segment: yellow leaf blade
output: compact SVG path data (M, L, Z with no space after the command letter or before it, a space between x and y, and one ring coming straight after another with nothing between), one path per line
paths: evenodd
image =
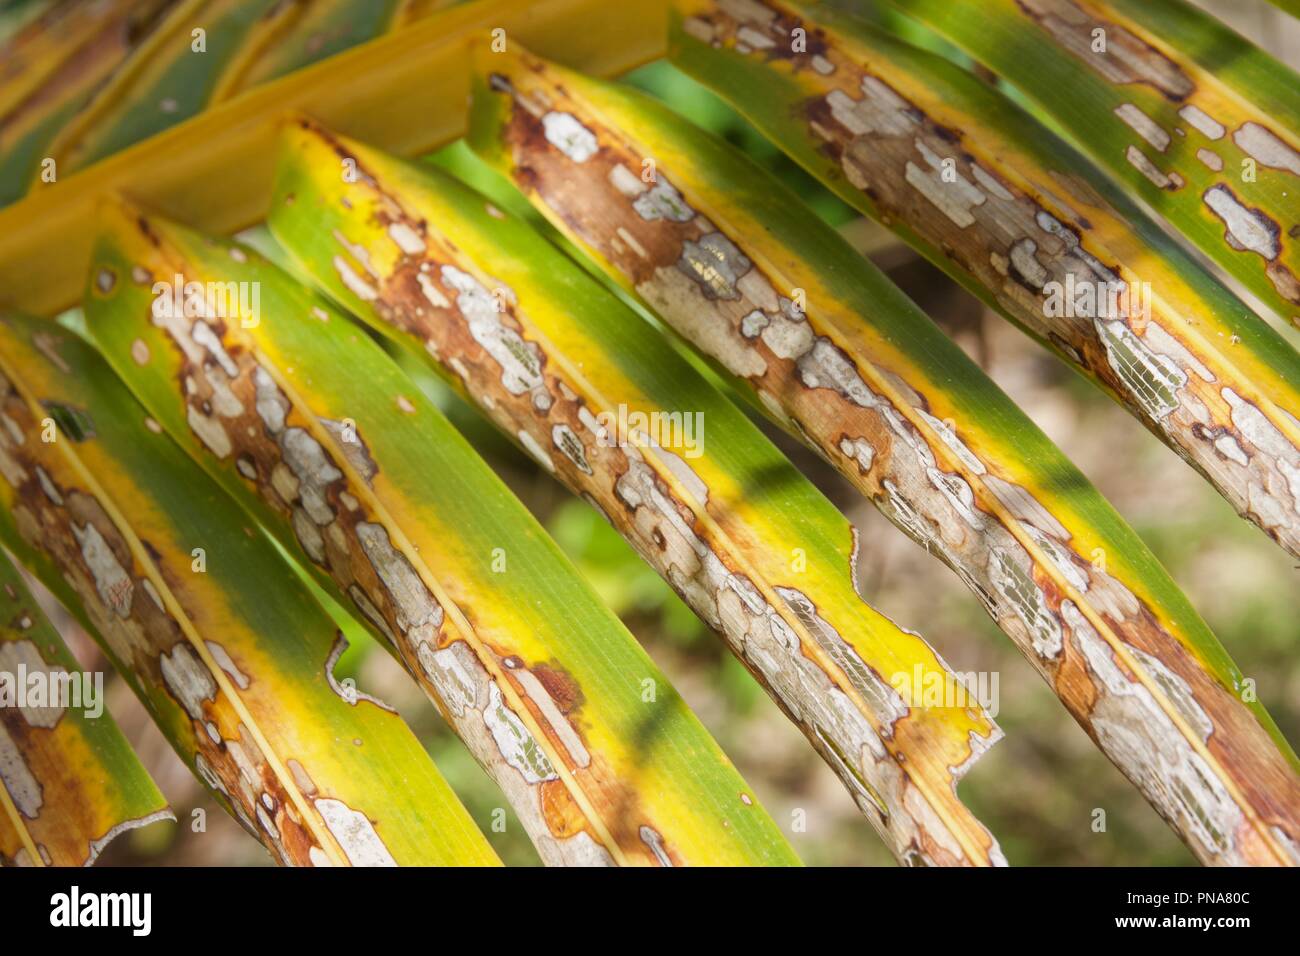
M175 819L163 797L104 708L103 675L83 672L6 556L0 552L0 800L6 813L0 814L0 865L90 866L110 841L120 834L158 821Z

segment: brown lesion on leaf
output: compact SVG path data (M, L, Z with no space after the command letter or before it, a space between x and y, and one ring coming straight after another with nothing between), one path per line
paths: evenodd
M1214 679L1186 647L1164 640L1153 621L1134 631L1124 647L1128 659L1123 662L1070 601L1061 604L1069 634L1069 654L1060 679L1092 688L1095 697L1087 703L1085 729L1125 772L1202 860L1239 865L1277 864L1279 846L1285 852L1286 840L1267 842L1262 833L1272 831L1294 840L1300 787L1286 760L1263 739L1249 749L1240 744L1262 736L1254 716L1240 704L1241 687L1227 688ZM1221 768L1237 792L1231 791L1205 758L1208 753ZM1134 663L1148 676L1148 682L1138 681ZM1156 702L1152 689L1164 696L1167 706Z
M58 757L42 746L42 736L48 734L48 729L29 723L17 706L6 701L6 706L0 708L0 781L22 821L38 821L47 806L55 808L54 812L64 815L64 806L59 794L47 792L47 787L59 787L60 779L68 771L52 762ZM13 643L0 643L0 662L7 664L21 660L15 656L20 649ZM14 693L17 668L5 667L6 693ZM68 819L68 825L83 830L89 820ZM68 816L74 817L78 808L75 803L68 807Z
M905 223L993 294L999 306L1029 331L1051 342L1113 392L1215 484L1237 509L1292 553L1300 556L1300 488L1282 477L1300 464L1300 449L1285 436L1286 424L1274 420L1278 441L1247 446L1241 459L1224 458L1220 449L1198 437L1194 424L1230 427L1229 410L1219 390L1239 378L1234 369L1186 329L1186 321L1156 302L1107 301L1110 289L1140 290L1140 277L1105 252L1094 252L1095 234L1086 218L1070 207L1078 191L1071 181L981 159L962 147L964 136L933 121L922 106L903 97L883 73L876 75L833 46L823 53L837 66L833 75L819 80L825 91L802 104L812 138L852 185L867 195L881 221ZM1276 258L1280 240L1222 187L1214 187L1205 195L1235 222L1239 245ZM714 41L734 45L739 22L719 11L709 18ZM1282 291L1290 288L1295 278L1275 261L1272 275ZM1078 201L1105 208L1099 197L1083 194ZM1264 416L1272 420L1276 410L1255 399Z
M511 418L511 434L531 436L535 454L544 454L554 467L583 473L582 468L594 469L602 449L584 446L576 439L595 421L582 406L566 399L547 379L547 357L524 336L508 292L491 293L502 286L479 278L449 253L437 258L432 251L420 256L406 254L390 276L370 276L378 295L372 304L383 319L414 338L431 355L446 363L470 396L490 396L493 417L500 419L509 407L517 409L520 419ZM576 721L582 693L570 678L549 663L524 667L516 657L499 657L499 670L556 750L566 757L567 770L599 795L598 806L623 806L635 802L588 751ZM539 782L545 797L540 804L552 843L535 839L543 853L579 854L575 859L598 862L606 851L587 837L572 834L570 799L562 800L558 795L563 782L544 779ZM411 222L391 199L379 215L390 237L392 224L402 222L430 248L436 241L421 223ZM620 851L634 860L647 856L624 825L616 833ZM556 807L570 807L558 817L552 816ZM557 443L554 427L565 427ZM635 809L622 814L634 818ZM567 405L568 416L558 410Z
M1265 261L1265 273L1281 297L1295 304L1300 304L1300 281L1282 260L1286 251L1281 224L1262 208L1248 205L1226 183L1216 183L1202 194L1202 201L1207 208L1224 226L1224 242L1235 251L1255 253Z
M58 734L65 712L61 707L36 707L0 706L0 785L5 788L43 863L52 866L80 866L92 862L90 845L101 833L101 780L68 762L69 751L60 745ZM12 634L0 638L0 670L17 675L20 662L29 672L66 673L61 665L47 663L35 642L19 636L29 631L37 609L34 605L20 608L11 623ZM17 832L0 824L0 865L31 865L24 845Z
M1138 84L1147 85L1172 102L1184 101L1195 89L1195 84L1181 67L1150 44L1126 28L1097 14L1089 4L1072 0L1016 0L1016 4L1028 18L1043 28L1067 51L1110 83L1119 85ZM1100 52L1096 48L1098 30L1103 31L1105 46Z
M235 709L192 647L179 624L164 607L149 573L137 560L125 537L93 492L83 487L59 446L69 438L61 433L53 443L41 441L42 426L25 398L6 380L0 380L0 409L24 439L20 443L7 431L0 438L11 461L18 463L21 471L8 473L6 494L18 533L26 543L48 557L62 573L119 665L126 667L146 689L145 705L163 720L182 715L189 731L182 743L197 773L218 793L245 827L285 864L309 865L314 840L275 773L242 725ZM277 812L259 821L259 801L265 794L275 801ZM177 708L175 714L158 713L163 700Z
M279 519L290 527L304 554L346 595L380 636L387 640L478 759L503 788L548 863L613 863L588 821L580 839L556 837L571 825L548 817L538 787L555 776L532 733L518 717L518 706L501 695L499 674L503 674L555 751L569 756L567 771L597 778L603 771L588 756L576 720L582 694L555 667L538 666L552 687L564 690L565 707L546 706L547 685L517 658L514 674L483 634L473 652L405 554L392 541L383 517L375 511L367 486L378 470L361 425L334 419L309 420L243 338L219 319L202 316L167 326L180 366L175 380L198 444L234 469ZM488 668L478 654L491 654Z
M1054 36L1061 45L1112 84L1145 83L1174 103L1184 103L1178 114L1199 132L1212 140L1221 140L1227 131L1224 125L1188 99L1196 93L1197 87L1182 68L1137 35L1095 13L1089 4L1076 0L1016 0L1022 11ZM1256 251L1266 260L1265 274L1283 300L1300 305L1300 279L1279 257L1281 250L1274 244L1270 253L1256 244L1267 245L1265 233L1278 225L1260 209L1246 207L1224 184L1217 184L1204 194L1211 211L1226 224L1225 240L1234 251ZM1267 125L1247 120L1232 132L1232 140L1244 153L1265 167L1300 176L1300 151ZM1160 189L1175 190L1185 183L1176 171L1161 171L1136 146L1128 146L1127 160ZM1195 155L1215 172L1223 170L1223 161L1214 151L1199 149ZM1107 49L1101 52L1094 50L1098 31L1103 31ZM1148 120L1147 127L1168 142L1168 134ZM1130 103L1121 108L1137 109Z
M1294 176L1300 176L1300 152L1273 129L1259 122L1248 120L1240 125L1233 133L1232 138L1234 143L1244 152L1264 167L1289 173Z
M578 710L582 705L584 698L581 688L573 678L561 667L555 663L538 663L531 668L532 672L562 712L567 715Z
M994 465L977 457L949 424L936 419L927 400L886 367L861 365L836 345L817 313L801 315L780 292L780 282L746 257L744 236L724 235L674 186L671 169L657 168L653 185L637 177L641 159L634 144L555 88L545 89L547 78L528 77L496 85L516 101L528 96L534 105L510 110L500 134L517 181L620 273L676 328L734 374L747 379L770 410L849 476L895 523L956 570L1057 691L1071 711L1206 858L1245 860L1262 851L1233 801L1195 790L1202 776L1214 775L1167 709L1189 700L1208 726L1262 737L1253 719L1124 585L1080 557L1069 532L1028 491L998 477ZM1076 273L1109 282L1120 270L1085 251L1082 239L1092 227L1081 215L1064 224L960 148L960 134L936 128L927 145L915 137L907 148L909 168L922 159L934 170L940 146L948 142L963 188L942 197L945 251L994 270L1018 300L1039 299L1048 280ZM1125 333L1106 328L1106 369L1114 352L1122 353L1114 377L1126 374L1153 411L1166 414L1178 407L1174 393L1189 382L1213 395L1213 376L1197 356L1136 314ZM834 128L917 137L926 115L878 78L865 81L860 70L823 45L822 51L872 102L864 117L846 114L854 105L827 96L809 104L813 125L827 132L827 148L844 148ZM1154 681L1168 674L1163 708L1131 671L1085 664L1076 630L1088 629L1095 655L1112 653L1093 625L1104 626ZM574 116L598 140L600 148L576 163L542 134L536 103ZM1290 827L1291 804L1271 746L1262 744L1259 770L1272 779L1264 788L1251 787L1254 770L1233 773L1248 789L1248 800ZM812 739L832 766L862 787L863 802L884 806L833 739ZM638 547L672 579L672 532L656 526ZM962 239L979 222L993 235L1012 236L1007 252L987 255ZM1090 349L1089 341L1065 322L1045 330L1071 351ZM1240 428L1197 436L1221 459ZM712 243L706 269L681 269L681 262L708 237ZM1218 745L1230 735L1201 739L1221 762L1231 763L1235 755ZM906 190L873 189L874 201L907 202ZM1186 777L1178 786L1157 783L1172 760ZM1063 180L1066 195L1100 201L1084 184ZM1019 223L1009 214L981 217L991 204L1018 205ZM1219 839L1200 839L1205 818L1217 814ZM671 215L661 215L651 190L672 196ZM1138 335L1145 335L1154 347L1144 354ZM1253 445L1276 447L1261 434ZM1092 621L1073 603L1086 602ZM950 185L928 179L930 191ZM683 595L699 611L699 596Z
M386 587L360 536L359 527L382 528L363 505L364 495L350 484L341 464L321 442L321 432L337 440L346 460L364 480L377 472L362 434L352 425L328 420L309 422L290 401L272 375L220 319L198 317L193 326L207 330L197 338L175 324L168 329L180 364L176 375L177 391L198 444L233 468L289 527L310 561L323 570L386 637L403 636L412 622L402 618L397 597Z

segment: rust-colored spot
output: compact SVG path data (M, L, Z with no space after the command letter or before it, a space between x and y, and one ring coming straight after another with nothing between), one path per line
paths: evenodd
M583 831L587 826L586 816L578 805L562 780L554 779L540 784L538 789L543 818L551 835L558 839L567 839Z
M567 715L582 705L583 697L580 687L568 673L557 667L546 664L537 664L531 670L562 712Z

